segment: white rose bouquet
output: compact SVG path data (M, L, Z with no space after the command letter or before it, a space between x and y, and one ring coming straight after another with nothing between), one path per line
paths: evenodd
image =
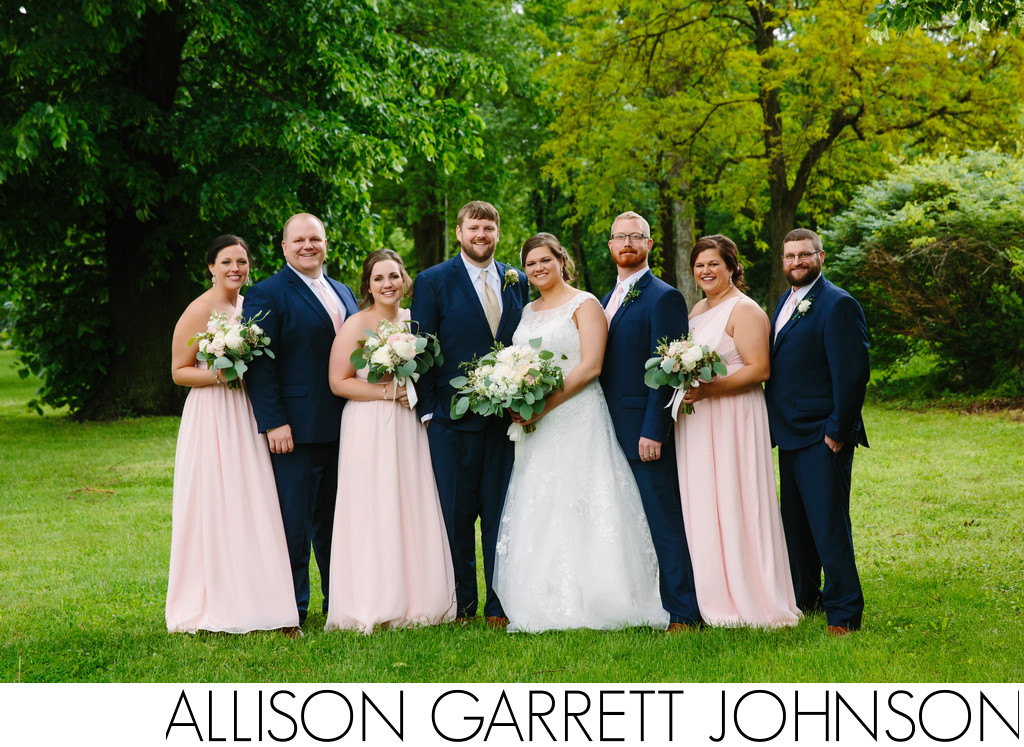
M433 335L419 335L411 333L408 321L396 324L387 320L381 320L375 331L366 330L367 338L351 353L350 360L357 371L368 366L367 380L371 383L377 383L387 376L392 376L396 386L405 385L410 406L414 408L418 399L413 383L432 366L444 363L438 339Z
M188 342L190 346L198 342L199 349L196 359L206 361L210 369L219 369L228 387L232 389L240 388L243 374L254 357L264 355L274 359L274 354L269 348L270 339L256 322L265 317L266 312L248 319L229 324L226 312L214 312L209 319L206 330L195 334Z
M653 357L648 360L645 365L646 373L644 378L646 385L654 389L667 385L677 390L670 403L673 419L677 419L679 406L687 388L698 387L701 381L710 382L715 375L723 376L727 375L727 369L717 352L710 350L709 346L694 344L691 331L689 336L670 342L663 339L659 344ZM692 404L683 404L684 414L692 414L694 410Z
M469 375L456 377L449 382L457 391L451 402L451 418L456 421L470 411L485 416L504 414L506 410L512 410L526 420L544 411L546 395L564 386L563 370L554 362L554 353L540 349L542 338L529 340L529 346L520 345L504 347L498 342L487 355L462 365L469 371ZM529 433L536 429L535 423L524 427L513 422L508 431L510 440L519 441L524 432Z

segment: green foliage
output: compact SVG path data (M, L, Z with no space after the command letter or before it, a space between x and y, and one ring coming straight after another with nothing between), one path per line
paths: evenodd
M825 238L837 253L831 255L827 271L862 303L872 335L872 355L882 366L904 361L918 350L935 354L942 384L965 391L1006 384L1009 394L1024 394L1024 189L1024 159L994 150L968 153L961 157L937 157L899 166L887 177L861 189L850 208L831 222Z
M610 5L602 0L574 0L568 4L563 39L553 43L541 72L547 84L545 101L557 114L544 152L550 157L545 171L572 195L578 218L605 223L625 205L693 200L698 221L696 235L724 232L747 238L743 250L746 260L758 260L763 250L771 252L772 290L755 288L754 293L773 300L783 281L779 258L782 236L797 223L815 226L846 205L856 186L883 174L890 153L950 150L1012 142L1021 133L1015 112L1024 93L1024 43L1001 34L961 40L915 32L885 45L871 44L863 26L864 4L855 0L826 0L818 2L688 2L681 0L638 0ZM663 238L669 229L661 219L659 230Z
M13 339L28 369L43 376L40 401L68 406L86 417L175 410L177 396L168 376L170 330L195 290L204 265L203 248L213 236L229 231L248 238L263 271L281 264L274 237L286 217L302 208L323 217L336 258L343 262L372 240L376 226L370 203L371 188L382 175L402 173L410 159L450 158L479 150L482 121L468 91L502 86L502 73L482 57L431 48L405 36L373 0L262 3L141 0L83 3L25 2L23 11L4 12L0 30L0 262L12 269Z
M963 36L968 33L981 31L986 26L993 30L1011 30L1019 33L1024 25L1024 1L1016 0L886 0L879 3L867 17L867 24L872 30L872 36L879 40L888 39L891 31L905 33L921 27L949 29L954 36Z

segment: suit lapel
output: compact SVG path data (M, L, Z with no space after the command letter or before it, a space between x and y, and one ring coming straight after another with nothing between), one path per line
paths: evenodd
M453 259L449 260L451 269L456 281L456 285L460 288L466 299L466 306L473 309L472 315L481 323L489 336L490 328L482 305L475 289L475 278L471 278L465 263L460 256L456 255Z
M798 324L804 316L795 310L793 314L784 326L774 338L772 349L772 353L776 347L781 342L785 335ZM810 302L812 309L814 301L822 291L828 281L822 276L805 298L801 302L806 301ZM773 329L784 302L783 300L779 305L773 318ZM807 313L812 313L809 308Z
M609 326L609 335L613 331L619 321L634 305L640 301L639 297L651 281L652 273L648 268L633 285L620 304ZM627 298L635 289L636 292L631 300ZM610 293L608 297L610 300Z
M501 337L511 314L516 309L521 308L521 304L519 298L520 291L519 286L520 279L515 283L506 284L504 278L509 266L499 262L495 261L495 267L498 274L501 289L502 309L501 317L499 323L496 339Z
M334 333L334 324L323 305L308 285L290 268L286 267L281 271L287 273L286 277L289 284L298 295L306 302L321 321Z

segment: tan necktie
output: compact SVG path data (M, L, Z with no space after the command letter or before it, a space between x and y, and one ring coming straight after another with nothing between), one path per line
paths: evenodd
M609 325L620 306L624 293L625 285L621 283L618 283L615 288L613 293L605 310L605 314Z
M336 334L343 324L343 317L334 298L334 292L325 287L320 279L316 279L311 282L311 286L327 311L333 323Z
M785 304L777 320L775 328L775 339L791 318L797 305L797 292L791 291L790 295Z
M486 269L481 271L480 277L483 285L482 296L485 315L493 337L496 337L501 315L501 311L497 297L487 280L490 272Z

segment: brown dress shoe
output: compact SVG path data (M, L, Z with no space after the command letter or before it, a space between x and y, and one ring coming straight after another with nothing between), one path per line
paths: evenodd
M679 622L671 622L665 632L672 634L688 633L697 631L697 627L691 624Z
M508 617L504 616L486 616L486 622L489 628L497 630L505 629L509 623Z
M853 630L845 626L829 625L827 628L827 635L834 637L842 637L847 636L854 632Z

